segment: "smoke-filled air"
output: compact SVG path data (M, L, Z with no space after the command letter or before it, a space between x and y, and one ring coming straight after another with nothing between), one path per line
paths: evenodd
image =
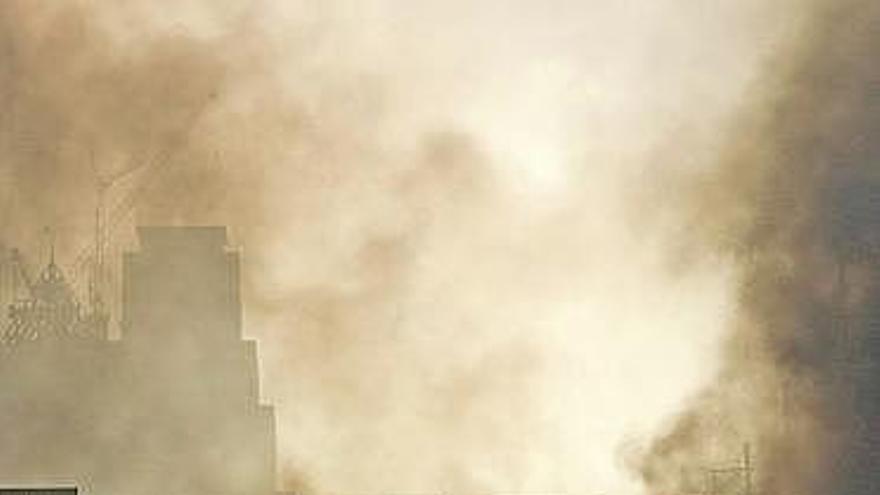
M880 64L880 3L863 0L610 1L320 0L53 1L3 0L0 11L0 248L21 248L34 268L53 255L72 280L87 271L94 243L106 246L107 287L121 284L112 267L137 246L136 225L229 225L230 246L241 251L245 336L258 340L262 399L276 408L277 490L303 494L725 494L808 495L877 493L879 393L876 372L853 372L855 355L876 359L873 318L880 310L870 259L880 235ZM120 315L111 310L110 338L125 338ZM128 432L119 442L139 442L151 432Z

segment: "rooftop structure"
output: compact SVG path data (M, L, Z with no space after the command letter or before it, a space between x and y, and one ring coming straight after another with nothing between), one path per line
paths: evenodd
M88 321L59 268L53 261L29 287L28 299L15 303L8 334L13 342L0 357L0 410L4 410L4 425L15 425L0 429L0 481L28 482L33 485L59 480L72 480L85 494L114 495L153 495L161 492L182 495L267 495L275 492L274 410L260 403L256 343L242 338L238 253L227 249L226 230L221 227L174 228L155 227L138 229L141 250L125 255L122 338L110 340Z

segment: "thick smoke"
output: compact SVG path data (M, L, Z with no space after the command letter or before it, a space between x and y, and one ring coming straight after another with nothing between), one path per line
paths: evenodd
M150 195L149 205L173 212L172 202L150 191L153 180L142 181L132 192L133 179L143 170L179 169L204 147L190 135L227 85L228 56L215 52L223 44L205 44L187 33L168 32L149 38L142 23L131 26L130 41L112 36L108 26L127 22L110 14L102 17L87 1L37 6L27 2L3 2L0 13L3 61L0 78L3 95L3 237L31 250L41 242L40 256L46 256L44 226L53 230L60 249L72 258L89 244L98 192L102 182L113 183L116 188L107 192L105 222L118 225L129 220L140 196ZM216 175L205 173L206 167L191 165L185 177L175 177L167 182L192 186L191 180L202 170L201 188L189 187L191 199L199 208L202 195L216 194ZM166 182L161 196L172 197Z
M798 319L791 303L823 284L827 273L793 271L767 281L756 275L823 258L820 239L818 178L793 172L818 161L806 145L825 149L826 129L842 133L851 102L839 98L866 80L857 58L835 65L831 46L856 47L867 31L835 30L831 21L805 35L791 78L768 85L758 104L772 110L745 117L728 144L722 126L761 61L794 32L807 10L801 2L744 1L698 7L670 0L631 5L623 2L413 2L392 0L291 2L182 1L172 7L136 0L115 3L5 1L0 6L0 81L3 127L0 155L0 240L45 258L43 226L53 227L62 261L73 268L91 240L93 210L100 181L114 181L104 197L112 263L134 224L229 224L244 253L248 333L261 338L265 395L278 406L281 487L322 492L626 492L640 489L620 458L691 396L715 376L722 353L730 364L719 371L732 385L761 386L744 402L735 388L715 388L643 460L648 484L665 487L681 465L704 455L702 439L714 437L718 457L735 453L742 438L754 439L763 474L781 454L763 452L772 444L811 454L805 473L823 461L818 450L784 442L763 422L777 383L787 382L791 407L818 413L798 415L788 427L820 445L825 401L809 349L788 331L758 331L771 318ZM672 175L710 168L683 209L671 198L677 187L653 188L658 167ZM707 255L718 230L760 267L753 272ZM731 320L734 282L754 280L745 316ZM838 72L852 85L822 98L813 83ZM724 410L720 436L706 435L708 408ZM693 212L693 232L680 235L680 211ZM738 331L723 351L718 343L732 323ZM781 280L801 288L778 300ZM720 143L726 144L721 171L712 169ZM781 190L764 209L765 184ZM683 253L686 259L670 270L669 255ZM813 255L792 249L817 244Z
M701 246L735 261L741 281L735 329L724 350L725 363L716 380L652 446L642 465L643 475L656 494L707 488L709 467L742 463L736 453L749 442L755 461L755 493L876 493L876 432L877 374L852 374L852 363L876 362L877 345L863 336L872 333L877 291L872 247L877 241L878 145L880 138L878 95L880 72L873 60L880 41L880 9L870 1L825 2L811 7L810 19L790 47L775 55L730 134L719 168L700 176L687 193L690 224ZM743 478L727 482L732 494L743 488ZM717 478L715 487L723 487L724 479Z

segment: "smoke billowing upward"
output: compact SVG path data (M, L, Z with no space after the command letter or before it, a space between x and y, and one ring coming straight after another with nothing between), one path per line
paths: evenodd
M708 387L652 446L641 471L658 493L691 489L704 483L707 459L735 460L738 446L748 443L757 448L757 493L873 493L876 480L876 423L878 381L866 363L876 362L878 348L871 339L877 292L872 246L877 242L878 146L880 139L878 92L880 72L872 60L880 39L880 11L874 2L825 2L812 7L811 19L791 47L779 53L751 93L749 104L741 111L720 160L720 167L702 175L688 196L693 228L702 244L736 259L740 276L738 315L724 354L725 363L714 385Z
M265 394L278 405L280 486L322 492L445 491L637 492L644 487L626 463L636 458L648 487L678 486L682 469L702 460L735 456L742 442L753 441L764 487L829 486L838 483L827 445L850 448L839 433L850 412L834 409L823 342L831 337L816 321L830 308L838 238L867 230L859 221L841 235L828 212L860 206L838 199L860 194L876 149L876 75L867 57L876 40L877 9L866 2L745 1L698 7L672 0L621 5L610 2L407 2L400 0L296 2L183 1L166 8L141 0L102 5L88 0L49 3L8 0L0 5L0 242L37 251L42 227L53 226L63 261L70 266L90 242L98 190L107 184L104 201L113 254L125 246L133 224L228 224L244 249L247 332L261 338ZM637 447L706 385L685 413L648 449ZM796 453L800 468L776 467ZM780 62L764 74L766 57ZM800 411L784 422L780 411Z

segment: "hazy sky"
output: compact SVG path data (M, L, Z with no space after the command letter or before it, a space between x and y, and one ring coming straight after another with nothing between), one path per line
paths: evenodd
M336 492L425 491L482 491L598 493L638 492L638 482L626 469L622 458L673 416L688 395L713 378L730 309L733 273L720 260L699 260L673 273L675 219L655 216L671 193L652 191L669 168L671 175L689 167L711 167L726 119L741 102L761 63L796 26L797 16L764 2L402 2L386 1L272 7L271 42L278 44L278 74L315 114L316 132L343 133L342 144L330 138L334 171L324 192L306 192L319 215L292 222L278 237L270 259L288 261L267 268L253 292L274 299L274 308L296 299L301 312L250 310L251 333L264 339L268 395L280 405L282 458L292 472ZM272 211L284 212L299 179L293 175L266 198ZM319 159L327 150L304 142L303 160ZM412 173L403 193L391 184Z
M183 149L134 180L152 184L139 200L132 223L228 223L246 259L247 335L260 339L266 400L277 406L281 481L288 488L306 486L325 493L507 492L640 493L640 483L624 462L675 416L689 397L715 377L731 313L737 272L718 257L678 258L679 218L665 178L713 166L731 117L745 101L765 63L796 34L803 14L788 1L405 1L401 0L264 2L189 0L166 5L134 0L111 6L81 0L64 6L13 1L4 13L17 16L4 25L26 83L13 84L21 116L8 126L34 126L57 146L38 158L7 148L15 159L4 195L11 212L37 211L35 221L9 229L25 240L28 226L52 222L78 242L88 235L89 214L75 215L64 201L41 200L35 209L23 191L38 179L57 197L92 197L87 156L91 153L101 171L123 170L185 136ZM33 166L48 155L53 165Z

